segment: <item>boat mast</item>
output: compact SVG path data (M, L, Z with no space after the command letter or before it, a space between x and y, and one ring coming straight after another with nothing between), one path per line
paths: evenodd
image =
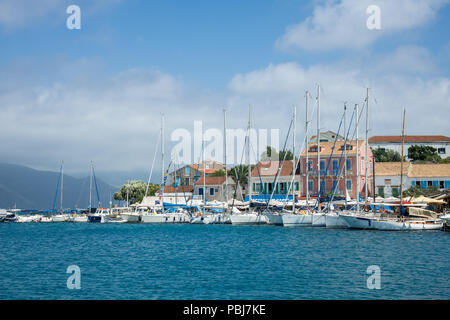
M345 204L345 208L347 208L347 139L348 135L347 134L346 115L346 109L347 107L345 102L344 105L344 134L345 138L344 147L344 186Z
M402 134L402 145L401 164L401 178L400 197L400 203L402 206L403 200L403 166L404 148L404 138L405 124L406 110L404 109L403 119Z
M61 193L60 197L61 205L60 209L61 215L63 212L63 184L64 168L64 161L62 161L61 172L61 188L60 193Z
M295 192L295 174L296 170L295 151L295 146L296 126L296 106L294 106L293 121L294 122L293 125L293 151L292 149L293 158L292 163L293 167L292 172L293 178L291 187L292 189L293 203L292 208L292 212L294 215L295 211L295 199L296 201Z
M360 187L360 172L359 163L360 159L359 150L359 108L358 104L355 104L356 125L356 195L357 209L357 213L359 213L360 209L359 197Z
M365 144L365 201L367 205L368 199L368 149L368 142L369 122L369 88L367 88L366 101L366 123Z
M248 177L248 187L249 205L249 210L251 213L251 173L250 154L250 138L251 118L251 105L249 105L249 115L248 126L247 145L247 157L248 173L247 171Z
M308 117L308 99L309 91L306 91L305 98L306 96L306 101L305 130L305 145L306 149L305 156L306 156L305 160L306 180L305 186L306 194L306 204L308 207L309 203L309 169L308 164L309 160L308 155L308 124L309 126Z
M90 210L88 211L91 211L92 207L92 161L91 159L90 170L90 181L89 198L89 208Z
M225 178L225 197L226 203L228 206L228 183L227 164L227 155L226 150L227 152L226 139L226 109L223 109L224 121L224 127L223 131L224 139L224 146L223 144L224 150L224 160Z
M205 206L206 204L206 171L205 154L204 136L202 133L202 145L203 153L202 151L203 169L203 200Z
M320 181L320 169L321 171L320 164L320 85L317 85L317 178L317 187L318 193L317 198L318 208L318 212L321 212L320 203L321 184Z
M164 179L165 181L164 172L164 114L161 114L161 187L160 191L161 195L161 204L163 210L164 208L163 204L164 202Z

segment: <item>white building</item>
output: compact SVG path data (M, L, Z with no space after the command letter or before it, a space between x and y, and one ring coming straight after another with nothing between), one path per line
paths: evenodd
M436 149L439 156L443 159L450 157L450 137L439 135L417 136L410 136L405 136L404 143L404 154L407 156L408 148L415 145L426 146L430 146ZM396 151L401 154L402 144L402 136L374 136L369 139L369 145L373 150L379 148L384 149L388 149Z

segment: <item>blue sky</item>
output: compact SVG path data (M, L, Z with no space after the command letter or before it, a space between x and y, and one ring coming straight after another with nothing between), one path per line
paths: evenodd
M408 115L407 134L450 134L447 121L449 106L450 7L448 0L315 0L231 1L47 0L37 1L15 0L0 0L0 141L4 147L0 152L5 161L53 170L60 158L68 158L73 172L83 170L87 158L94 157L101 167L111 171L146 169L155 149L153 141L158 130L159 112L168 113L168 132L180 127L191 130L193 120L204 120L209 127L221 127L220 109L229 108L232 127L244 127L246 120L240 117L249 104L254 105L255 126L262 128L279 128L284 133L294 103L303 109L305 89L315 92L315 84L320 83L323 89L323 130L334 130L341 115L343 101L359 102L364 99L365 87L371 86L374 100L370 135L398 134L402 108L406 106ZM72 3L81 7L81 30L67 30L65 9ZM379 5L381 12L381 30L368 30L366 26L366 7L371 4ZM137 159L129 154L144 152L144 159ZM26 157L26 150L39 154L31 159ZM117 153L118 149L128 149L127 155ZM16 127L27 128L17 133Z

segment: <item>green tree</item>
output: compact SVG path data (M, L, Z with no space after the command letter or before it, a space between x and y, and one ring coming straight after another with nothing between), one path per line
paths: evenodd
M408 148L408 157L414 161L428 161L439 162L443 159L437 154L437 150L433 147L429 146L427 146L414 145Z
M225 170L216 170L215 172L209 175L209 176L214 177L220 177L225 176Z
M233 179L236 184L239 176L239 183L241 187L241 188L246 189L248 181L248 166L246 165L238 165L232 168L231 168L229 172L229 176ZM251 169L252 171L255 166L256 165L251 165Z
M288 151L280 151L279 156L279 160L282 161L283 159L285 160L293 160L293 155L291 150L286 150ZM284 159L284 155L286 154L286 158Z
M127 197L131 204L141 202L144 197L147 186L146 182L140 181L129 181L121 187L119 191L114 194L114 200L126 201ZM160 186L150 183L148 191L148 196L154 196L157 191L159 190Z
M279 155L275 148L271 147L272 146L267 146L266 149L266 151L262 153L260 158L261 158L262 161L266 161L279 159Z
M399 152L390 149L384 150L380 148L379 148L372 150L376 162L400 162L401 160L401 156Z
M404 196L408 197L412 196L417 197L422 195L426 197L434 195L439 194L439 189L433 186L427 187L426 189L422 189L422 188L418 186L413 186L415 187L411 187L403 192Z

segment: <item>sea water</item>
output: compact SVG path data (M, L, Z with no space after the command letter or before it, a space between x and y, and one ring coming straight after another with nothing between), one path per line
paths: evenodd
M437 231L425 232L390 232L347 230L333 230L322 228L289 228L270 226L194 225L179 225L40 223L19 224L3 223L0 227L0 299L450 299L450 233ZM79 267L80 289L69 289L68 278L75 276L67 271L70 265ZM371 274L372 266L379 268L378 289L370 289Z

